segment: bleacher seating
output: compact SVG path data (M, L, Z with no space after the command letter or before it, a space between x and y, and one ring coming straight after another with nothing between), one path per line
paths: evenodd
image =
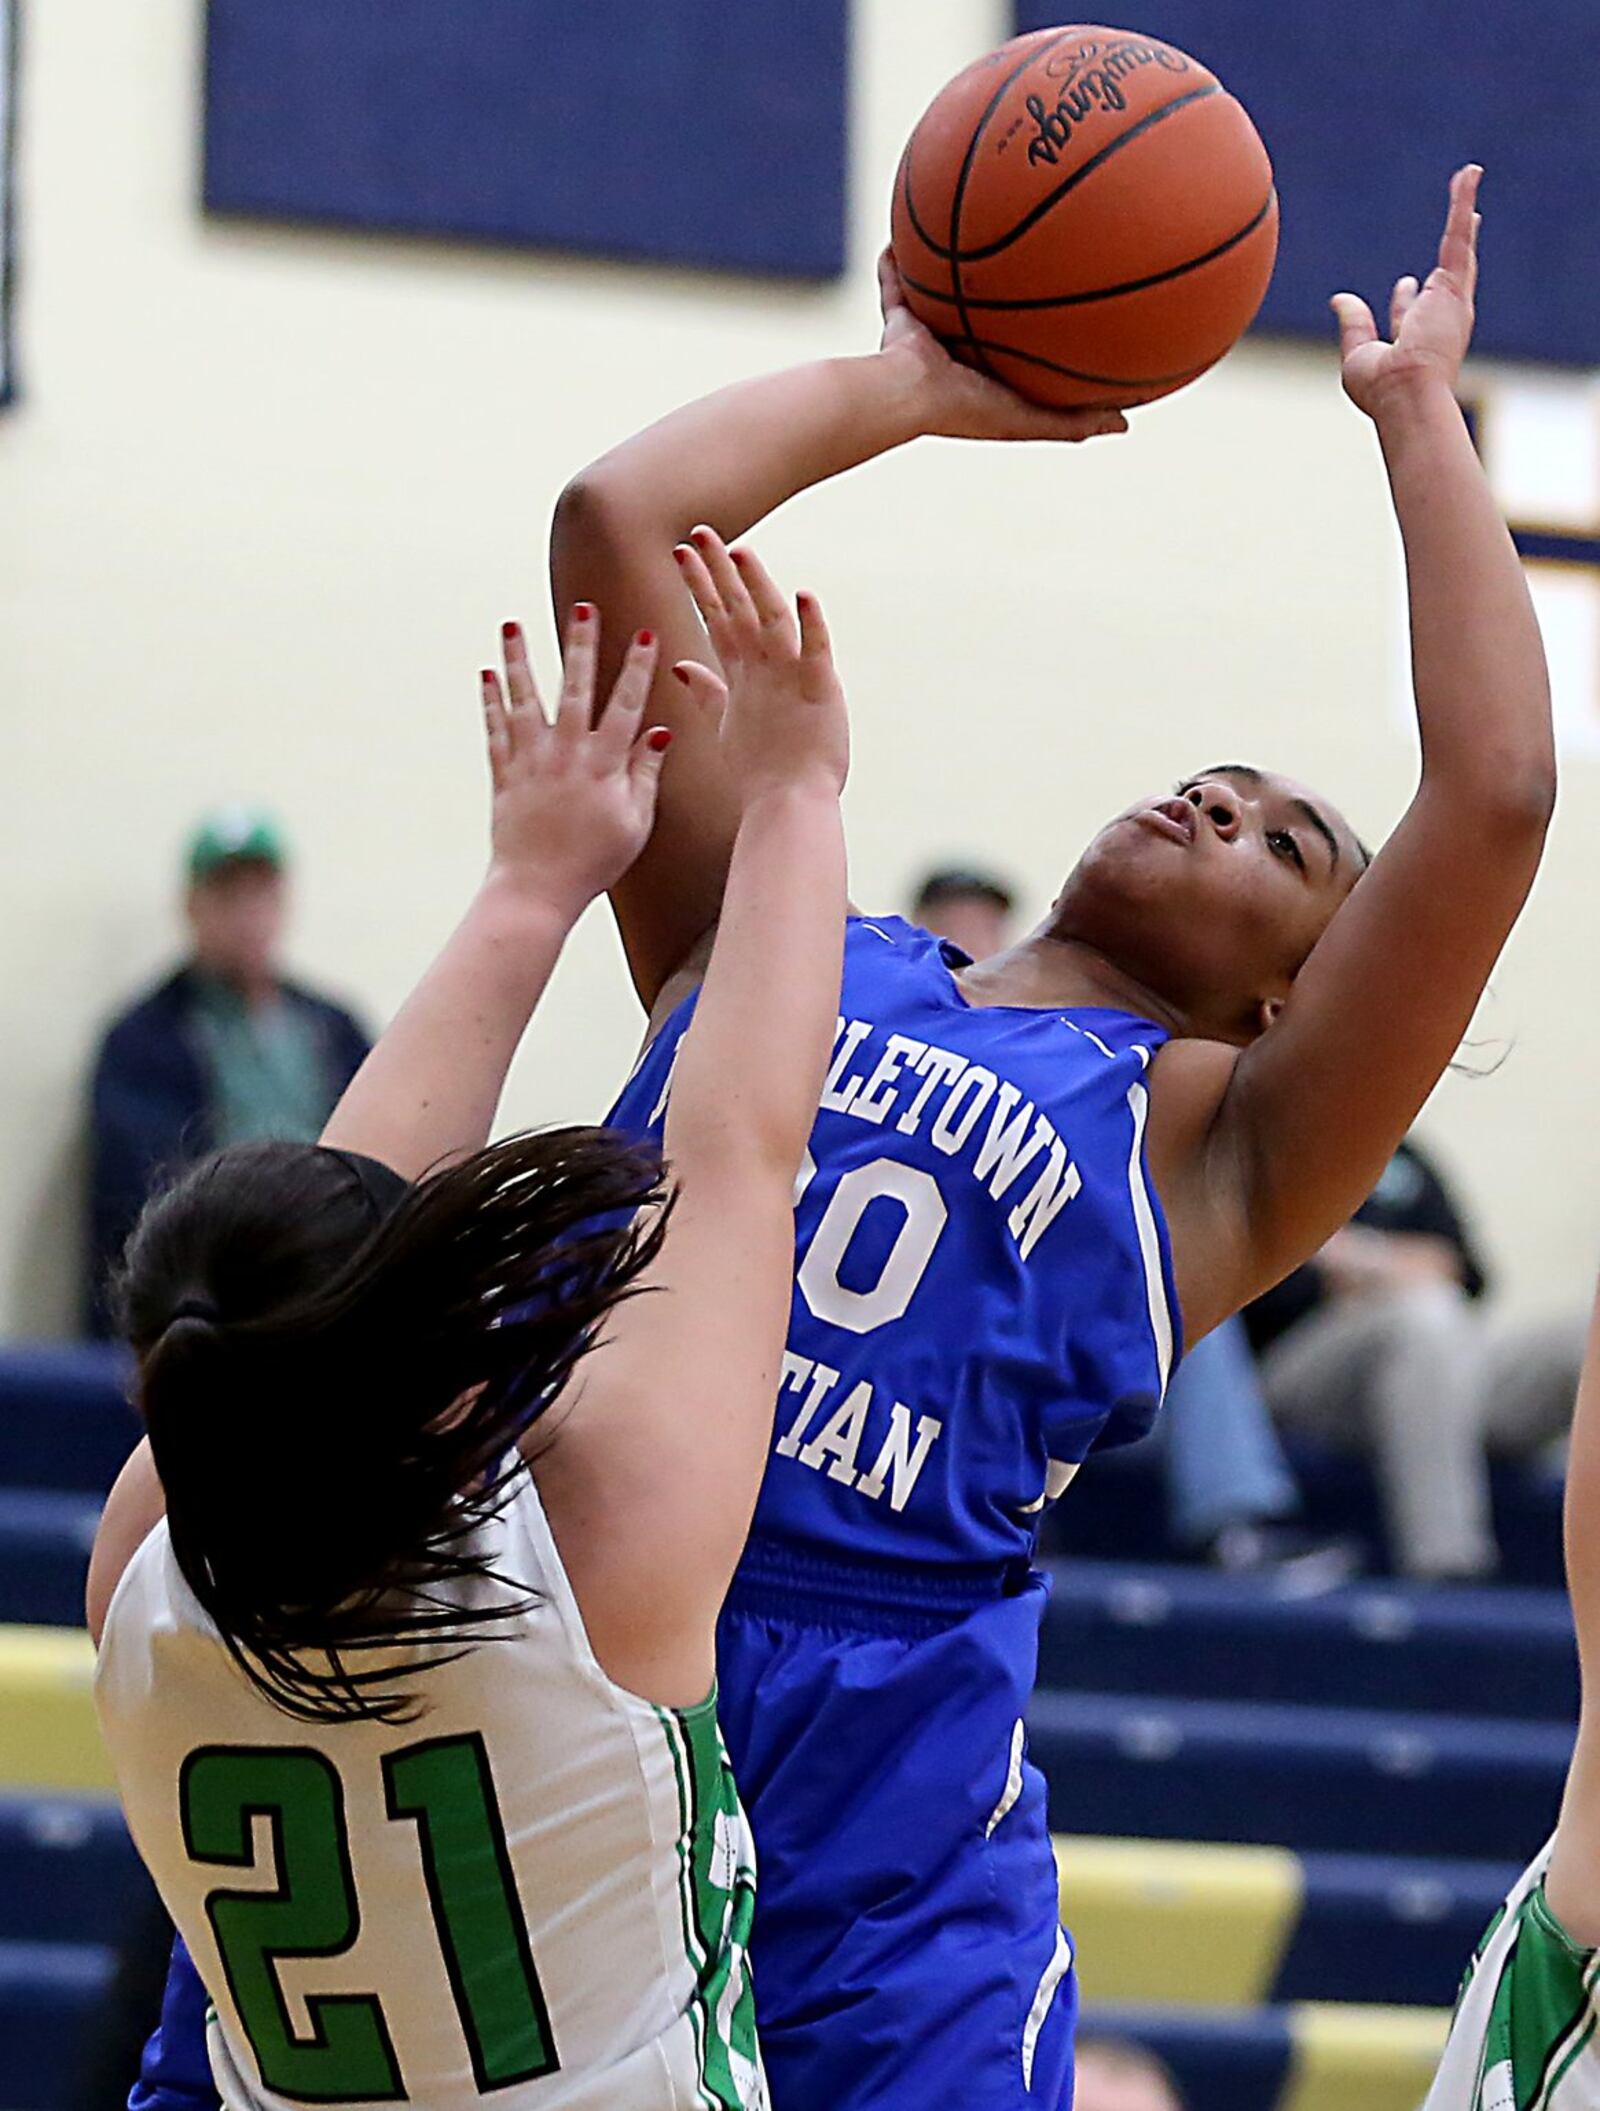
M1543 1469L1497 1471L1495 1505L1508 1582L1433 1590L1382 1579L1306 1599L1256 1580L1142 1560L1162 1552L1163 1508L1159 1461L1144 1449L1096 1463L1081 1475L1054 1522L1054 1583L1029 1744L1050 1783L1065 1917L1077 1940L1086 2026L1142 2037L1174 2067L1196 2111L1417 2111L1468 1955L1511 1882L1553 1827L1578 1707L1576 1652L1561 1576L1559 1479ZM1306 1449L1295 1457L1313 1527L1362 1539L1381 1562L1385 1543L1371 1474L1352 1460Z
M1575 1652L1559 1575L1559 1490L1545 1474L1502 1475L1499 1514L1515 1585L1435 1591L1379 1580L1306 1600L1162 1560L1159 1484L1151 1461L1136 1455L1086 1469L1061 1511L1030 1750L1050 1781L1065 1918L1077 1945L1087 2025L1143 2036L1176 2067L1195 2111L1416 2111L1445 2027L1445 2013L1472 1943L1553 1819L1577 1702ZM139 1901L142 1878L113 1802L92 1716L90 1650L79 1628L88 1544L99 1499L136 1433L121 1360L107 1351L0 1351L0 2111L64 2111L111 1968L111 1945ZM1379 1539L1371 1482L1346 1462L1306 1455L1300 1463L1317 1524Z

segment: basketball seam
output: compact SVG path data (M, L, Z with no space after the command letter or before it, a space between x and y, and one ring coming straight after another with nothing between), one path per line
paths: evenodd
M1053 50L1077 30L1069 29L1058 34L1054 41L1029 54L1003 81L978 121L969 150L969 157L991 118L1000 99L1037 58ZM919 238L930 251L948 260L953 251L936 242L927 232L916 209L911 184L911 167L914 156L915 138L914 133L902 158L903 186L908 217ZM952 196L951 238L954 242L958 194Z
M981 142L989 124L1011 86L1039 60L1068 40L1074 31L1069 29L1038 49L1030 49L1025 59L1014 68L995 91L972 132L952 198L950 233L951 248L946 259L949 264L954 300L962 327L971 340L985 371L996 380L1000 380L972 332L970 318L965 305L961 279L960 224L966 191ZM909 156L906 176L908 202L910 195Z
M1044 357L992 340L981 340L969 335L946 340L952 347L973 351L984 357L991 351L1005 358L1042 368L1067 378L1086 383L1135 388L1175 385L1197 378L1215 364L1222 354L1175 374L1151 376L1108 375L1081 371Z
M955 249L947 250L923 236L932 253L953 265L981 261L999 254L1029 230L1066 195L1123 148L1167 118L1199 101L1224 92L1220 83L1213 82L1154 110L1087 160L1000 239L964 252Z
M1139 279L1058 296L1029 299L1005 299L969 295L963 303L963 308L987 312L1038 311L1089 303L1142 291L1182 276L1222 257L1258 230L1267 219L1278 197L1273 187L1259 212L1241 229L1214 248L1167 269ZM910 278L903 279L906 289L936 300L951 302L952 296Z

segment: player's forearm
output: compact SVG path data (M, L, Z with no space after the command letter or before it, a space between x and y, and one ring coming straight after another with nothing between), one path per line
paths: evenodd
M407 1178L417 1177L446 1157L480 1148L488 1139L511 1062L553 969L573 919L565 910L491 875L435 961L377 1043L336 1107L322 1135L323 1144L376 1157Z
M675 412L597 460L568 486L558 507L553 539L557 548L602 531L608 519L621 515L631 535L648 534L669 547L702 521L733 541L794 495L915 438L920 430L915 370L901 354L887 351L821 361L741 382Z
M1406 551L1415 691L1426 780L1469 794L1480 817L1541 837L1553 802L1556 773L1547 672L1541 637L1521 566L1456 403L1443 380L1429 374L1393 390L1376 417Z
M680 1056L665 1136L667 1156L687 1180L701 1167L737 1159L767 1168L780 1181L792 1182L813 1123L835 1031L846 909L846 854L837 791L820 780L767 792L745 810L736 844L719 929L694 1022Z

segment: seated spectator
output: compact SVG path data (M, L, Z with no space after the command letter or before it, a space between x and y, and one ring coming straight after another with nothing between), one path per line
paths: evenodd
M1076 2052L1074 2111L1185 2111L1185 2105L1174 2077L1164 2063L1145 2048L1126 2040L1080 2038Z
M313 1140L367 1051L368 1039L346 1009L286 979L280 962L287 910L284 842L269 816L233 808L206 818L188 852L186 908L191 950L182 965L111 1024L96 1055L91 1092L91 1181L86 1320L90 1334L109 1333L105 1279L155 1182L164 1172L210 1149L264 1136Z
M1269 1407L1283 1427L1372 1450L1397 1564L1414 1578L1478 1578L1497 1567L1487 1470L1490 1452L1526 1455L1557 1440L1569 1426L1584 1345L1581 1317L1519 1323L1502 1317L1486 1302L1487 1278L1470 1231L1437 1167L1413 1140L1403 1143L1366 1204L1315 1258L1245 1312Z
M1214 1566L1235 1573L1270 1573L1280 1587L1302 1595L1333 1588L1349 1580L1360 1566L1361 1551L1352 1541L1315 1539L1288 1521L1300 1510L1300 1492L1267 1406L1243 1321L1235 1315L1194 1345L1174 1372L1152 1441L1160 1448L1169 1538L1185 1552L1203 1554Z
M1010 923L1016 896L1007 882L975 868L953 867L932 870L919 884L909 914L910 921L955 944L975 962L1003 951L1010 941Z

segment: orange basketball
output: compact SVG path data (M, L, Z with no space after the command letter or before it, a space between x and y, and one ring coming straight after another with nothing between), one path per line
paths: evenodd
M1193 381L1226 353L1254 318L1269 284L1277 248L1278 208L1270 160L1247 112L1199 62L1151 37L1093 25L1040 30L1003 46L964 71L932 102L907 145L895 186L892 248L911 306L961 360L1047 406L1144 403Z

